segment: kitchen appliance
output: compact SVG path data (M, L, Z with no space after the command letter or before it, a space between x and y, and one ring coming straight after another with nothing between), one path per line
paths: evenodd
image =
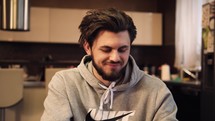
M29 19L30 11L29 0L2 0L1 17L1 28L2 30L17 31L29 31Z

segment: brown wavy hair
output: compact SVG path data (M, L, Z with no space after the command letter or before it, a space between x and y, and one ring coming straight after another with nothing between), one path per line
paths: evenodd
M81 34L79 40L80 45L83 46L83 45L85 41L89 43L90 47L92 47L93 43L99 32L103 30L107 30L115 33L120 32L126 30L128 31L131 42L132 43L136 37L136 27L133 22L132 18L129 16L124 12L115 8L109 8L105 9L96 9L88 11L86 16L83 19L79 27Z

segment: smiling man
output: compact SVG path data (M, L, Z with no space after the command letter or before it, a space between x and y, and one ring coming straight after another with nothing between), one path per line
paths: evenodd
M45 109L41 121L117 121L177 121L176 116L177 108L171 93L163 82L159 79L146 74L141 70L138 67L130 53L131 45L136 36L136 28L131 18L122 11L112 8L107 9L98 9L89 11L82 21L79 27L81 34L79 41L81 46L83 47L87 54L82 60L77 68L70 69L61 71L56 73L49 84L49 90L48 95L44 103Z
M112 81L116 81L118 79L122 78L122 77L124 73L126 64L127 64L130 52L130 46L131 44L128 32L126 31L119 32L115 33L110 31L104 30L102 30L95 39L91 48L87 41L84 45L85 50L89 56L90 54L92 58L93 69L93 73L97 79L104 83L108 87Z

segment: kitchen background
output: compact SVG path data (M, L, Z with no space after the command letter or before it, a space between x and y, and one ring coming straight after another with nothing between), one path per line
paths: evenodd
M131 55L133 55L137 63L142 70L145 67L156 67L156 75L159 76L160 74L159 68L161 65L166 63L170 65L172 73L177 73L177 69L174 69L175 47L175 22L176 0L106 0L91 0L90 2L87 0L81 0L77 1L73 0L30 0L30 5L32 8L57 9L91 9L95 8L116 7L123 10L127 11L131 11L155 13L161 13L162 17L162 26L161 30L162 34L161 39L161 45L133 45L132 48ZM29 78L25 81L39 81L43 82L45 79L45 68L50 67L65 67L76 66L79 62L85 53L81 47L76 43L68 43L57 41L59 42L44 42L32 40L31 39L27 40L9 40L5 39L6 34L11 34L11 36L21 32L9 32L1 31L0 36L0 65L2 68L20 65L20 66L25 68L28 77L33 77L38 76L42 78ZM196 121L200 120L200 95L199 86L188 85L168 84L167 82L167 86L169 87L173 94L179 109L177 116L180 121ZM24 119L22 116L27 114L18 114L20 115L14 119L18 121L23 120L28 120L36 114L37 114L36 119L40 116L42 109L38 111L32 112L29 106L26 110L25 103L28 101L24 100L24 101L14 109L23 110L18 113L28 113ZM43 92L43 87L34 87L33 90L29 87L25 87L27 91L24 93L30 98L31 93L36 94L41 102L45 96ZM39 92L34 90L39 88ZM37 99L34 96L33 100L38 100ZM33 104L38 105L35 101ZM1 1L0 6L2 6L2 2ZM39 103L40 107L43 105ZM39 15L44 13L38 13ZM31 27L30 30L31 33Z
M161 27L162 36L161 41L162 45L157 45L133 46L132 54L141 68L144 66L155 66L157 67L165 63L166 63L172 66L174 62L174 38L175 32L174 34L175 29L174 24L175 26L175 0L171 0L164 2L159 0L145 1L127 1L126 4L122 4L121 1L92 1L92 4L83 4L87 1L82 1L75 2L71 0L64 0L60 2L57 0L49 1L45 1L31 0L30 3L31 7L59 8L63 8L68 9L68 8L83 9L89 9L107 7L117 7L123 10L130 11L148 12L157 13L162 13L162 29ZM15 42L7 41L9 40L4 41L5 38L2 36L9 33L2 33L0 48L0 59L4 61L4 60L8 60L18 63L23 60L28 63L35 62L42 62L47 61L47 57L51 57L51 61L80 61L81 57L85 54L82 50L77 43L67 44L69 43L58 43L62 40L60 40L56 43L41 42L37 40L31 40L31 36L27 42L21 42L16 41L23 41L22 38L17 40L11 40ZM35 35L38 36L43 36L41 32L41 35ZM44 29L41 26L41 31ZM36 14L41 14L40 12ZM32 71L28 73L33 73ZM159 59L159 61L156 60Z

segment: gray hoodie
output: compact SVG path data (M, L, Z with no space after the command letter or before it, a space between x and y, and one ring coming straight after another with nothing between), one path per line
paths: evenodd
M171 93L163 82L159 79L146 74L138 68L134 60L130 55L129 61L126 67L126 71L123 80L116 82L111 83L109 87L102 85L92 73L92 64L90 56L85 56L77 68L70 69L61 71L56 73L49 84L49 88L48 95L45 100L44 105L45 109L43 114L41 118L41 121L98 121L165 121L177 121L176 117L177 107L175 103Z

